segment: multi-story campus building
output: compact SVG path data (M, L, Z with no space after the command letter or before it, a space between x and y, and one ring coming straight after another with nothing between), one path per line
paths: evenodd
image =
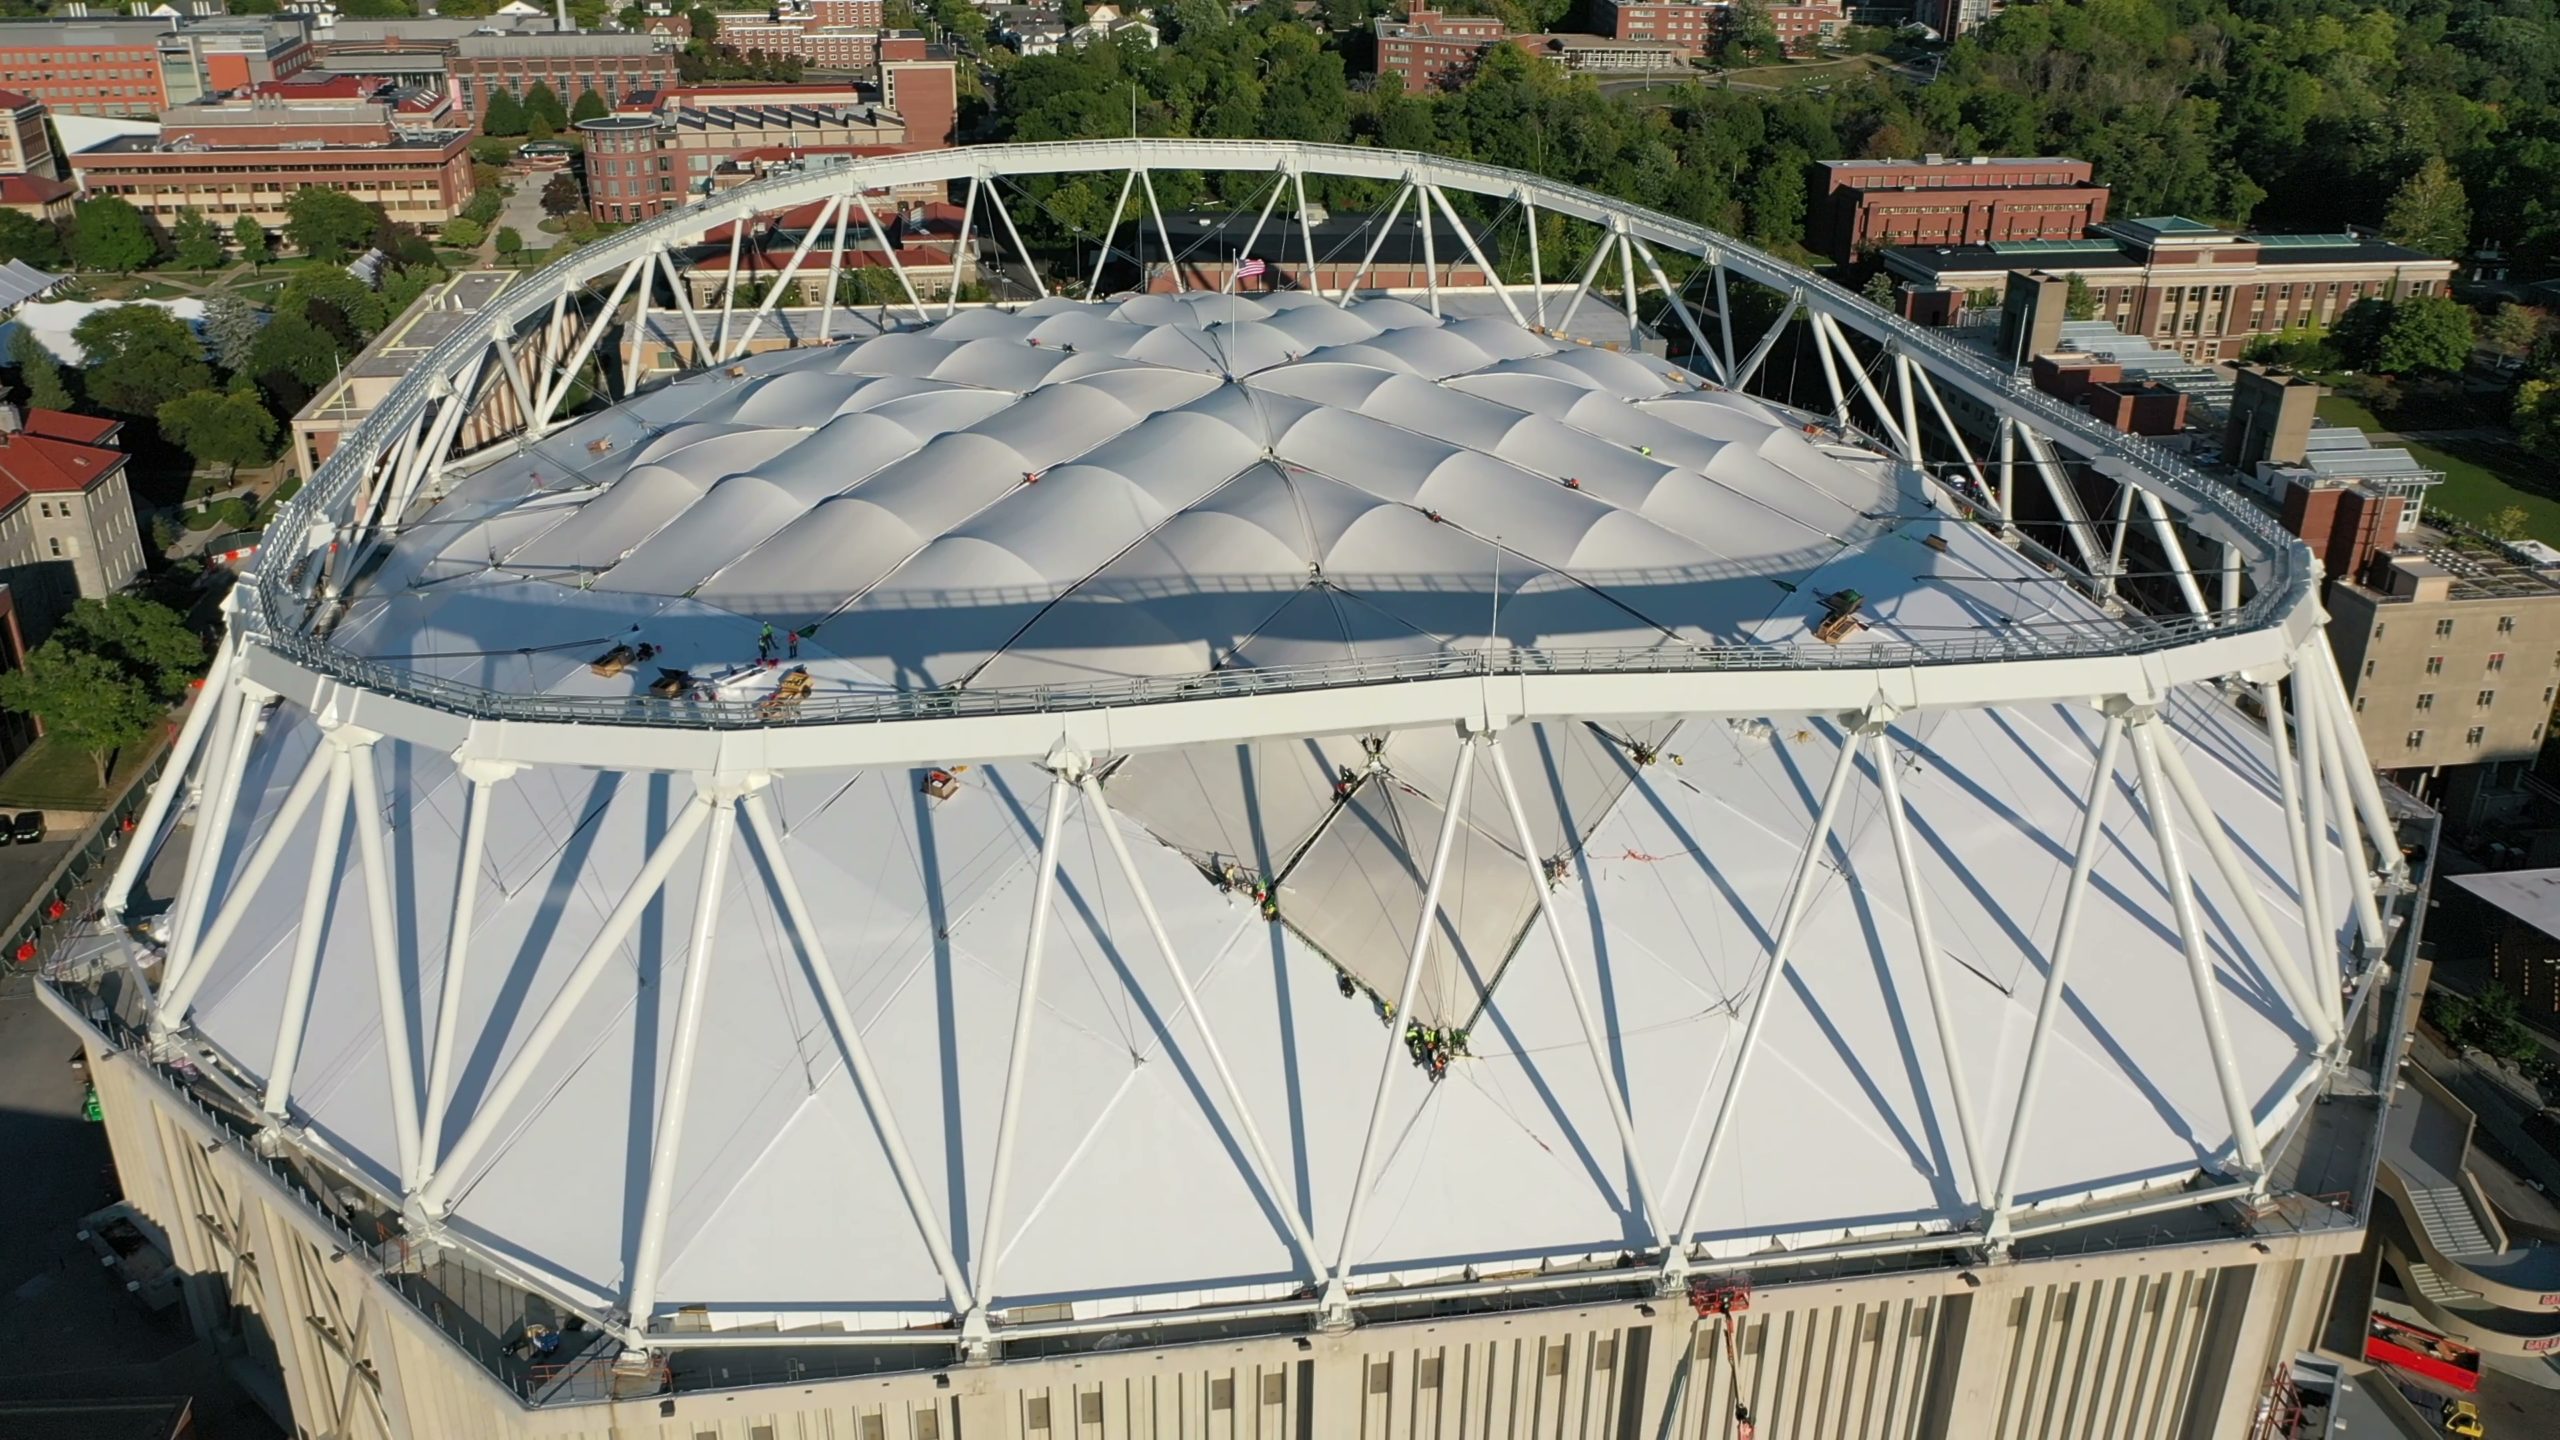
M2094 182L2089 162L2064 158L1955 158L1933 155L1920 160L1829 160L1818 163L1813 173L1807 244L1843 264L1891 246L1973 245L2038 240L2077 240L2106 218L2109 188Z
M22 93L0 90L0 171L57 180L62 172L48 134L45 108L39 100Z
M75 598L108 596L128 585L143 567L141 536L126 477L126 455L119 446L122 421L0 403L0 577L13 601L16 623L28 643L38 643Z
M1400 21L1382 17L1375 24L1377 73L1399 76L1407 93L1453 87L1467 80L1487 50L1512 39L1500 17L1448 15L1417 7Z
M1737 8L1727 0L1596 0L1595 22L1613 39L1666 41L1692 55L1718 51L1733 32L1737 19ZM1764 7L1780 43L1789 53L1808 54L1847 24L1844 6L1835 0L1830 3L1775 3Z
M761 161L776 163L815 154L879 154L906 148L905 120L881 106L761 104L698 106L672 102L664 108L616 115L578 123L587 146L586 183L592 213L601 221L617 223L646 219L721 187L726 177L748 178Z
M2236 233L2176 216L2114 221L2098 226L2085 239L1895 246L1880 253L1886 271L1920 289L1995 296L2013 272L2032 270L2086 284L2096 301L2095 316L2129 335L2148 336L2194 360L2236 360L2251 341L2295 326L2328 324L2359 299L2443 294L2456 263L2359 234L2293 235Z
M880 0L784 0L766 13L720 13L716 43L743 51L759 50L768 55L796 56L815 68L856 70L868 68L879 58L883 8Z
M503 90L520 101L538 84L545 85L569 107L590 90L611 105L636 92L671 86L676 80L674 56L646 34L558 34L492 35L472 34L458 41L448 70L467 115L481 117L491 96Z
M246 86L290 77L312 62L308 23L300 16L214 16L182 19L149 17L0 22L0 84L64 113L97 116L146 116L172 105Z
M393 220L419 225L439 224L457 214L474 188L466 128L426 128L400 123L399 102L323 100L305 103L260 97L242 101L172 108L162 115L162 134L120 137L71 158L75 175L89 193L120 195L166 225L189 208L225 226L244 216L271 227L283 224L292 195L309 186L324 186L380 205Z

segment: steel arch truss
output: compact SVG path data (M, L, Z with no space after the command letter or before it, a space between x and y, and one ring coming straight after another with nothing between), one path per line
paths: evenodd
M1077 1327L1004 1327L1001 1247L1023 1091L1039 1074L1032 1022L1068 809L1098 821L1173 985L1161 1008L1201 1015L1191 977L1126 846L1094 759L1144 749L1374 727L1375 673L1309 673L1197 699L1113 691L992 694L970 712L847 715L901 724L695 725L608 723L545 699L438 688L330 646L335 602L472 456L542 436L581 390L603 397L607 329L631 316L622 390L633 386L649 315L674 310L696 365L728 364L776 327L777 303L831 229L826 299L805 344L830 339L844 235L858 220L881 245L918 324L937 317L881 230L874 206L901 187L959 183L968 193L952 274L981 221L1047 292L1004 198L1008 180L1084 172L1123 173L1110 239L1133 197L1145 206L1175 285L1185 284L1151 171L1261 172L1257 236L1288 196L1311 279L1323 273L1303 198L1310 175L1391 185L1396 210L1453 224L1462 256L1439 256L1425 223L1426 304L1439 308L1443 260L1497 273L1453 194L1518 210L1529 228L1527 268L1488 287L1522 324L1563 327L1613 277L1631 324L1650 311L1709 382L1747 388L1791 331L1820 363L1835 424L1941 479L1947 503L2012 532L2020 479L2045 492L2062 538L2042 559L2133 619L2122 644L2073 651L1997 644L1800 669L1790 658L1697 652L1635 665L1516 649L1498 688L1481 668L1403 675L1396 725L1461 727L1447 817L1480 781L1535 856L1514 778L1491 737L1507 726L1577 714L1834 714L1845 735L1795 858L1702 1149L1674 1173L1647 1173L1631 1112L1544 872L1535 923L1552 940L1630 1177L1624 1207L1666 1284L1708 1262L1706 1200L1844 803L1883 814L1893 846L1869 885L1902 896L1938 1039L1970 1225L1801 1255L1988 1247L2109 1217L2105 1210L2046 1216L2018 1200L2020 1168L2114 791L2118 755L2133 755L2132 813L2157 855L2232 1140L2210 1183L2166 1203L2264 1195L2279 1127L2334 1064L2390 934L2380 904L2405 871L2319 626L2310 554L2251 506L2169 453L2016 386L2001 368L1791 265L1714 232L1526 175L1410 154L1269 142L1109 141L896 155L780 176L677 212L556 261L423 359L281 516L106 907L119 916L160 836L192 815L196 833L151 1011L152 1034L173 1051L190 1043L190 1010L250 910L287 884L301 907L275 1055L256 1098L274 1140L332 1162L298 1117L296 1055L324 958L321 932L342 873L361 879L372 940L401 1183L380 1197L422 1243L450 1246L514 1277L525 1263L482 1255L443 1223L586 997L680 865L700 875L666 1074L634 1258L609 1330L633 1352L772 1342L657 1325L668 1218L729 868L760 858L834 1044L944 1293L952 1328L793 1336L792 1344L929 1344L988 1354L1001 1336ZM980 1246L964 1260L919 1172L783 849L767 787L791 771L885 767L950 757L1037 760L1052 776ZM1963 1078L1899 766L1898 724L1934 710L2100 698L2100 735L2058 920L2040 942L2048 973L2015 1092L1974 1096ZM455 1109L455 1031L493 794L526 766L690 773L695 783L555 995L466 1114ZM1400 1041L1390 1026L1346 1213L1313 1215L1296 1206L1205 1016L1189 1044L1234 1113L1242 1181L1267 1199L1305 1283L1300 1297L1255 1308L1335 1324L1409 1292L1352 1283ZM386 957L401 945L374 747L386 738L454 757L463 775L462 876L445 923L441 987L404 986ZM2175 696L2219 684L2261 710L2281 781L2295 911L2270 914L2159 713ZM2239 897L2240 924L2302 1028L2301 1052L2274 1103L2241 1092L2197 906L2199 874ZM261 708L281 699L314 718L322 739L254 844L234 826ZM816 215L763 300L739 313L735 247L762 218L814 207ZM346 1377L330 1398L344 1425L372 1414L362 1312L312 1320ZM1594 242L1576 277L1558 286L1542 271L1541 215L1590 228ZM733 259L717 311L695 304L683 259L724 226ZM2157 550L2171 613L2143 616L2121 583L2129 538ZM1410 1011L1452 841L1445 828L1433 849L1399 1013ZM1775 291L1779 317L1756 335L1735 325L1737 286ZM321 863L277 883L288 840L307 831ZM2079 479L2106 481L2113 519L2095 519ZM1569 1274L1501 1283L1522 1293L1591 1282ZM1989 1106L2009 1107L2005 1147L1992 1152ZM1384 230L1347 286L1323 299L1351 303ZM1969 436L1953 419L1958 398L1991 432ZM2190 558L2214 546L2216 597Z

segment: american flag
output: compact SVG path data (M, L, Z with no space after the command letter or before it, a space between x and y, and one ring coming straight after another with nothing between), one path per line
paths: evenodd
M1260 258L1249 258L1242 261L1236 268L1235 275L1238 280L1248 280L1261 277L1266 271L1265 261Z

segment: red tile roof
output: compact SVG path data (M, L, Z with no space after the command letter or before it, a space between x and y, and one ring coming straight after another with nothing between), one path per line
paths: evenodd
M20 92L5 90L0 90L0 109L16 110L34 106L40 102Z
M0 433L0 508L20 502L29 493L81 493L116 471L127 458L124 452L70 437L110 438L121 424L54 411L34 410L27 412L27 428L15 433Z
M0 174L0 205L49 205L59 202L74 193L74 187L65 182L22 172Z

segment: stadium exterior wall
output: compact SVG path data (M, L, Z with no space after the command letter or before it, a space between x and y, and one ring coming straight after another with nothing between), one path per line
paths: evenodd
M2122 1440L2200 1440L2243 1433L2268 1373L2310 1343L2342 1262L2361 1245L2362 1228L2134 1249L1759 1288L1735 1340L1736 1366L1728 1373L1718 1321L1695 1326L1678 1299L1519 1310L1295 1335L1007 1361L997 1366L773 1384L528 1409L382 1280L365 1251L129 1051L120 1051L47 988L42 992L86 1043L120 1174L133 1206L163 1231L196 1332L281 1383L272 1399L299 1433L394 1440L462 1435L546 1440L974 1440L1191 1440L1196 1437L1326 1440L1734 1437L1734 1374L1762 1432L1803 1440L2013 1440L2082 1435ZM1682 1347L1695 1344L1698 1360L1683 1377Z

